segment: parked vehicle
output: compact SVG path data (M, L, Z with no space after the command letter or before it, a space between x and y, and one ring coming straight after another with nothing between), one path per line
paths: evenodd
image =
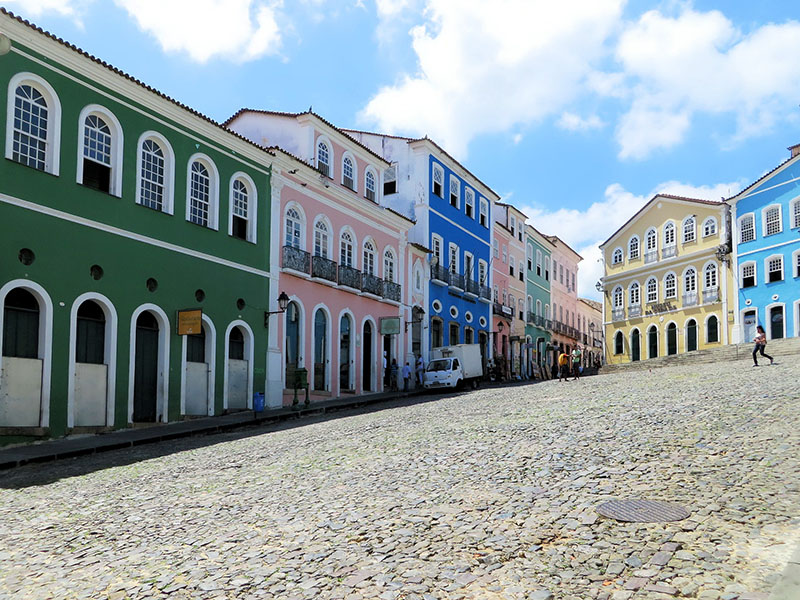
M424 375L424 387L428 389L444 387L460 389L468 385L474 389L478 387L483 374L481 351L479 344L460 344L436 348L431 351L431 358Z

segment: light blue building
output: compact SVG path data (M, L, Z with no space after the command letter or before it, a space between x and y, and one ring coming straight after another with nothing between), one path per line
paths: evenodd
M492 209L499 196L429 138L414 139L348 130L350 135L392 163L392 167L383 176L383 204L412 218L416 223L409 233L409 241L425 246L431 251L426 265L416 261L412 266L410 281L417 281L416 269L428 270L430 275L424 295L425 327L422 342L422 354L427 359L431 348L459 343L480 343L486 362L491 356L491 300L492 278L490 269L493 225Z
M788 160L727 201L732 209L734 263L733 267L734 289L738 288L734 305L736 324L733 335L733 341L750 342L754 337L757 324L763 326L769 339L798 336L800 332L800 145L789 148L793 154Z

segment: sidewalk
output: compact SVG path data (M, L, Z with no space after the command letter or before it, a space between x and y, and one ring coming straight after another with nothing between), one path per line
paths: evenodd
M140 428L119 430L104 434L89 434L44 441L23 446L0 449L0 471L22 466L26 464L46 462L151 443L155 443L194 435L211 434L249 426L259 426L351 408L356 408L425 394L424 388L405 392L383 392L316 402L306 407L301 399L296 411L289 407L270 409L257 413L250 410L233 413L221 416L205 417Z

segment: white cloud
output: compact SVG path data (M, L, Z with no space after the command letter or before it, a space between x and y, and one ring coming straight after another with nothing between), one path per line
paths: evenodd
M25 18L37 18L46 13L55 13L64 16L74 16L76 13L76 3L69 0L6 0L3 4L9 10Z
M277 20L280 2L265 2L257 0L114 0L135 19L141 29L153 35L165 52L184 52L195 62L204 63L213 57L221 57L238 62L242 62L278 52L281 44L281 35Z
M405 75L393 85L385 87L374 96L361 114L361 119L387 132L432 136L457 156L464 157L469 140L481 133L504 131L517 124L527 124L560 112L580 91L581 82L592 72L593 62L604 54L603 44L620 17L623 0L566 0L555 3L544 0L496 0L488 11L483 0L427 0L423 24L411 29L413 48L418 58L418 73ZM407 2L386 0L378 5L385 15L405 9Z
M570 112L563 112L557 123L557 126L567 131L580 132L603 128L606 124L596 115L591 115L585 118Z

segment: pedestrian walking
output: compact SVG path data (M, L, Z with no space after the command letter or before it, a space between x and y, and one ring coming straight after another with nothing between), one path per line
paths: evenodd
M409 384L412 372L409 362L406 362L403 368L402 373L404 381L404 392L409 392Z
M765 331L762 326L758 325L757 328L757 333L754 339L755 346L752 355L753 356L754 366L759 366L756 354L760 352L761 356L768 358L770 361L770 365L774 364L773 357L765 353L765 349L767 342Z
M568 380L569 358L566 352L561 352L558 359L558 375L559 381L566 381Z
M398 391L398 376L399 368L396 359L392 359L390 374L390 387L391 391Z
M580 348L576 346L572 351L572 367L574 380L577 380L579 376L580 366L582 354Z
M416 361L416 373L418 385L420 387L422 387L424 383L424 364L421 354Z

